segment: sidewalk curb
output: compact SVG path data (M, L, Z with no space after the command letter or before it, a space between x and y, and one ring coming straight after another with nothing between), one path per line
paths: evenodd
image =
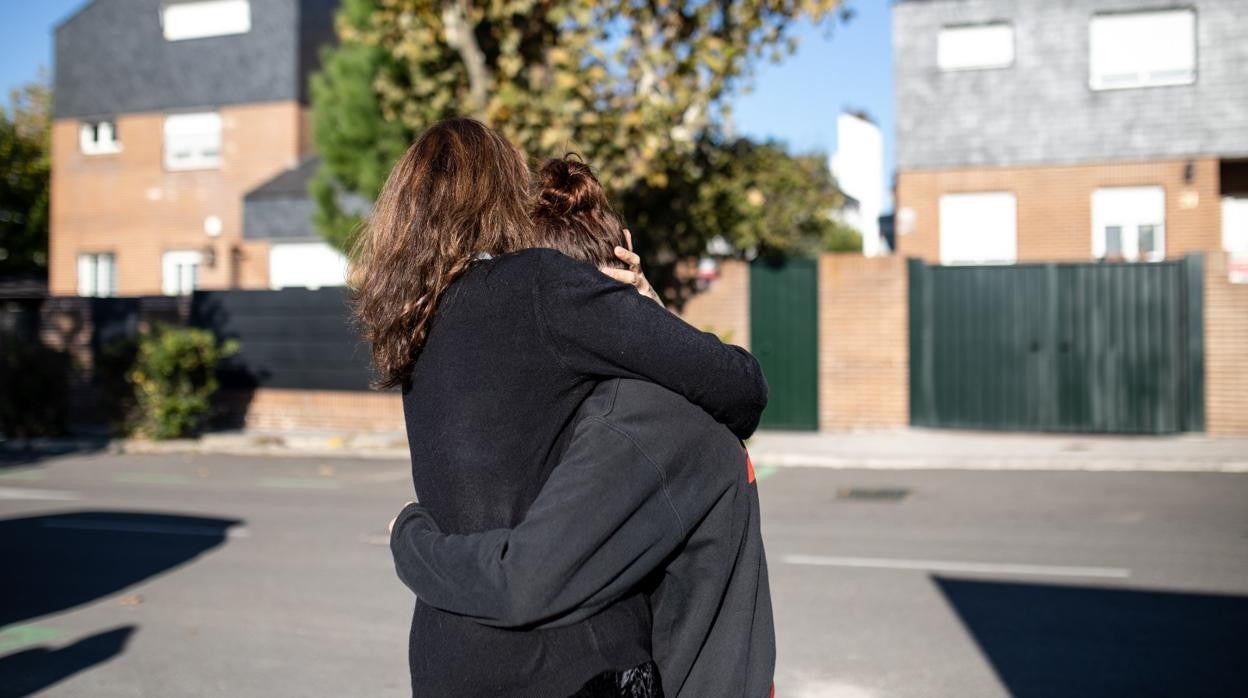
M318 434L297 433L293 434L231 432L206 435L200 438L159 441L132 438L114 439L41 439L22 442L0 442L0 452L54 456L78 453L98 453L140 455L188 454L296 458L344 458L405 461L410 458L405 437L396 433ZM751 457L760 467L853 470L1051 471L1060 472L1169 472L1248 473L1248 460L1200 458L1180 459L1105 457L1077 454L1056 458L1039 455L1012 458L986 457L980 454L961 456L937 455L929 456L865 454L852 456L812 453L760 446L750 446Z
M1189 472L1248 473L1248 461L1217 462L1196 460L1191 461L1145 462L1118 459L1080 460L1059 460L1040 458L998 459L972 458L884 458L874 457L852 458L785 453L770 453L763 451L751 451L751 458L761 466L782 467L799 467L831 469L895 470L1029 471L1108 472Z
M407 448L379 447L356 443L354 439L334 437L313 441L302 438L299 444L289 444L279 437L261 436L251 440L239 442L214 443L210 440L174 440L161 442L137 439L126 439L115 441L117 452L138 455L189 454L212 454L246 456L348 458L376 460L405 460L410 457Z

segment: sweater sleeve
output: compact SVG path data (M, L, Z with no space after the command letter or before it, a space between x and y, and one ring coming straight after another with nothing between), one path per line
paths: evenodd
M645 379L683 395L743 439L754 433L767 402L767 384L757 360L743 348L723 343L712 333L701 332L630 287L613 280L593 268L551 250L541 255L540 282L535 285L537 315L546 339L564 367L575 373L601 378L619 377Z
M632 589L667 558L687 536L684 523L667 495L664 473L630 438L599 418L588 418L579 423L568 450L523 519L514 529L498 529L464 535L443 534L424 507L412 504L403 510L391 533L391 547L399 578L427 604L496 627L557 627L585 619ZM712 503L719 495L706 491L705 498Z

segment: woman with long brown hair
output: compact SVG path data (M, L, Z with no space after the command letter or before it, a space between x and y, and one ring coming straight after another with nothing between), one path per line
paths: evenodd
M766 401L766 386L756 361L748 353L694 329L630 287L546 245L534 225L529 172L519 151L490 128L469 119L450 119L425 131L395 166L351 258L356 315L372 348L380 386L401 386L416 493L442 531L464 533L516 525L563 453L574 413L599 380L610 377L643 378L682 394L743 438L753 432ZM649 609L641 592L625 597L580 623L553 629L518 631L487 627L417 602L408 642L414 696L571 696L601 675L627 672L650 661Z

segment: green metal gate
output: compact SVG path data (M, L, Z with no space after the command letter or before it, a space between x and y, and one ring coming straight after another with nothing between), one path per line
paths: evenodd
M911 423L919 426L1081 432L1167 433L1204 430L1202 258L1196 254L1179 261L1144 264L1104 264L1092 263L957 267L928 266L912 259L909 270Z
M761 364L769 385L769 404L762 418L762 428L809 430L818 429L818 290L816 261L810 259L757 260L750 266L750 334L751 350Z

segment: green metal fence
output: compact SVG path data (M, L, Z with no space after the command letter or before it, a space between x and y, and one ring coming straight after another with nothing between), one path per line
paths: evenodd
M818 286L816 261L808 259L756 260L750 267L750 294L751 350L761 364L769 385L769 404L762 418L762 428L805 430L818 429Z
M919 426L1081 432L1166 433L1204 430L1202 259L1196 254L1179 261L1144 264L1106 264L1090 263L957 267L930 266L911 260L909 270L910 314L911 423Z

